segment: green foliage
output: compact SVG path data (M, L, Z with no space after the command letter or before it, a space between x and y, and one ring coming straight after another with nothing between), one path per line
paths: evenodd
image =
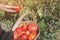
M46 25L44 20L42 20L38 23L41 30L42 31L46 31Z

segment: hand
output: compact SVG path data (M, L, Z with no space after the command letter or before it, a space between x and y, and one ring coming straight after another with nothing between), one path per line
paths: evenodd
M0 4L0 9L4 11L11 12L15 12L17 11L12 9L14 8L19 8L16 6L4 5Z

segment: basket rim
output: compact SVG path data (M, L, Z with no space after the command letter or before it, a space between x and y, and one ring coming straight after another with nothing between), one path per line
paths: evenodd
M26 24L26 22L29 23L33 23L37 24L38 27L38 24L36 22L32 21L21 21L20 23L14 30L14 32L16 28L21 26L21 24L25 22Z

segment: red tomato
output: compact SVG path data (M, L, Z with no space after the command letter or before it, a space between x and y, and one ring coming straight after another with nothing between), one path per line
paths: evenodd
M38 26L36 24L32 23L30 25L29 23L28 30L31 31L37 31L38 30Z
M19 6L16 8L13 9L17 11L16 12L22 11L21 10L21 6Z
M18 36L17 40L21 40L20 36L19 38Z
M21 40L27 40L28 39L28 35L25 33L21 35Z
M22 26L22 30L25 30L23 31L27 30L27 24L23 24Z
M33 39L29 39L27 40L31 40Z
M36 32L32 32L32 34L31 32L28 39L31 40L32 40L36 37L37 33Z
M18 33L15 31L14 30L13 37L15 39L19 38L18 37Z
M23 31L19 33L18 32L19 36L20 36L25 33L25 31Z
M19 33L22 32L22 28L20 27L18 27L14 30Z
M30 31L27 30L26 33L28 36L30 33Z

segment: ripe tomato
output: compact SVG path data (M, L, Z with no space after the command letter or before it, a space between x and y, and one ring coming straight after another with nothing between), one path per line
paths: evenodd
M32 32L32 34L31 32L28 39L31 40L32 40L36 37L37 33L36 32Z
M23 31L19 33L18 32L19 36L20 36L25 33L25 31Z
M21 40L21 38L19 37L15 40Z
M28 35L25 33L21 35L21 40L27 40L28 39Z
M29 23L28 30L31 31L37 31L38 30L38 26L36 24L32 23L30 25Z
M14 30L18 33L22 32L22 28L20 27L18 27Z
M22 30L25 30L23 31L27 30L27 24L24 23L22 26Z
M17 12L21 11L21 6L17 6L17 8L13 8L15 11L16 9L16 13Z
M13 33L13 38L16 39L18 38L18 34L15 30Z
M31 40L33 39L29 39L27 40Z
M29 35L30 33L30 31L26 30L26 34Z

